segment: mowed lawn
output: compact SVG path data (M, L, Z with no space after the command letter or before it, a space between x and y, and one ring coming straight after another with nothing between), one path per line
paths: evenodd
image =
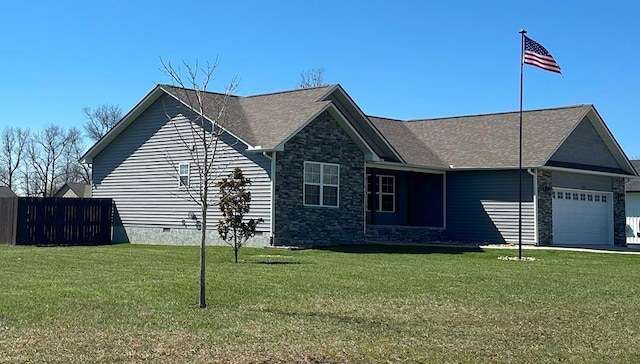
M321 250L287 251L272 249L241 249L239 264L233 264L231 248L207 247L207 285L208 309L198 309L198 247L116 245L112 246L45 248L0 246L0 362L95 363L99 362L308 363L391 363L500 362L527 363L553 362L640 363L640 256L535 250L524 252L536 261L504 261L498 257L517 254L516 250L371 247L337 251Z

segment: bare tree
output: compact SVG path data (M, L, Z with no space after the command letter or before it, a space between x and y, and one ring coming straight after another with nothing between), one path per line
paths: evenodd
M309 69L300 73L300 79L298 84L298 88L303 88L301 89L328 85L327 84L324 79L325 68L315 68Z
M73 182L76 180L69 180L73 167L69 166L75 162L69 157L73 148L80 148L74 145L74 143L80 143L80 133L77 129L72 128L67 131L57 125L52 124L48 126L43 130L38 133L32 135L26 144L26 150L29 162L29 166L25 170L25 188L28 195L40 195L43 197L51 197L59 187L66 182Z
M239 250L247 240L255 235L256 228L259 223L263 222L263 218L245 220L244 216L250 212L251 193L248 189L251 184L251 180L245 177L241 169L236 167L230 175L221 179L215 184L219 189L220 194L218 204L224 218L219 220L217 226L220 237L229 245L233 248L234 252L235 263L238 263L238 254Z
M122 110L118 105L104 104L92 109L89 107L84 107L82 110L87 120L86 121L83 127L88 137L95 142L104 136L122 117Z
M179 67L175 67L170 63L161 60L161 69L171 80L179 97L187 103L191 109L183 112L184 119L167 117L174 125L178 137L178 141L190 157L190 165L195 167L198 180L182 184L190 200L196 203L200 208L201 227L200 248L200 281L199 308L206 308L205 285L205 248L207 236L208 218L209 207L215 204L214 195L215 182L223 171L217 161L217 153L222 144L221 139L224 132L223 126L227 126L237 120L232 120L235 116L229 111L229 104L238 83L235 78L227 85L224 93L209 93L208 88L218 64L217 60L212 64L208 63L204 66L200 66L198 62L191 64L183 61L184 73ZM169 155L169 161L175 169L175 165Z
M62 183L73 182L90 184L91 171L89 166L80 162L79 160L83 153L83 138L81 133L77 128L73 127L65 133L65 144L63 156L63 170Z
M15 189L18 183L17 178L19 170L24 160L25 150L25 146L29 136L29 130L20 128L6 127L2 132L0 143L0 184L3 184L11 189Z

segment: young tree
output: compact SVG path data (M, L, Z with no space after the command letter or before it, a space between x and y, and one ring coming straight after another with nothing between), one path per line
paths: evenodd
M83 127L88 137L95 142L104 136L122 117L122 110L118 105L104 104L92 109L89 107L84 107L82 111L87 119Z
M314 68L307 70L300 73L300 79L297 87L302 89L327 85L324 79L324 75L325 69L323 68Z
M213 194L216 180L220 177L222 169L218 162L218 150L222 145L221 138L224 132L223 126L227 127L236 121L237 116L229 110L230 102L237 87L237 82L235 78L227 85L224 93L210 93L208 88L218 64L217 60L212 64L208 63L202 68L197 61L193 64L183 62L185 71L161 60L161 69L170 79L178 96L191 107L182 113L185 118L173 118L167 114L167 118L174 124L179 143L189 155L190 168L195 167L197 180L184 185L188 198L200 207L201 230L200 243L200 285L199 308L206 308L205 285L205 248L207 235L209 206L214 204ZM168 155L169 163L176 168L172 157Z
M250 210L251 194L248 188L252 182L244 176L241 169L236 167L230 175L221 179L215 184L219 189L219 198L218 205L223 216L223 219L219 220L217 226L220 237L233 248L234 252L235 263L238 263L238 251L248 239L254 236L257 224L263 222L263 218L255 219L251 219L245 222L244 217Z
M24 162L25 152L25 146L29 137L29 130L19 128L7 127L3 129L0 141L0 184L3 184L11 189L18 187L18 173L20 168Z

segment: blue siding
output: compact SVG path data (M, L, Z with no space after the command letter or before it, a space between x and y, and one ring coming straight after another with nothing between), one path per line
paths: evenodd
M587 166L593 166L610 168L615 169L621 169L617 162L600 136L592 125L588 118L585 117L563 143L550 159L551 165L554 162L576 164Z
M493 243L516 243L518 239L518 193L519 187L517 170L505 171L483 171L451 172L447 174L447 238L452 240ZM533 183L534 177L523 170L523 243L535 244L535 225L533 201Z

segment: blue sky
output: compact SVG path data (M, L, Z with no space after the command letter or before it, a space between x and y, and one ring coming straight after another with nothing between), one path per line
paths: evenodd
M296 87L301 70L324 67L326 81L341 84L366 114L405 119L462 115L518 110L520 41L519 29L526 28L530 37L546 47L562 67L563 76L525 65L524 109L593 103L628 156L640 159L636 105L640 100L640 51L635 33L640 7L636 2L562 1L311 1L64 1L15 1L2 3L0 71L2 75L0 126L29 126L34 130L51 123L80 127L85 120L80 109L106 103L117 104L126 112L157 84L170 82L159 69L161 57L169 62L221 60L212 89L220 92L233 76L240 77L239 95L247 95L285 90Z

